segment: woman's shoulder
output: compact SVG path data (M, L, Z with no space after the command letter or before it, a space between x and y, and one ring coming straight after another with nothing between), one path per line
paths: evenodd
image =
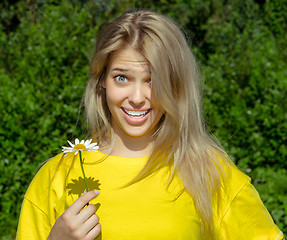
M226 187L229 187L238 191L251 181L251 178L244 173L239 169L237 167L234 163L230 162L228 171L226 171L225 179L225 183Z
M223 188L230 188L235 190L236 191L243 187L247 182L250 182L250 177L237 168L237 166L230 159L226 154L217 151L214 153L214 157L212 157L213 160L220 174L221 178L221 184Z
M247 184L250 184L250 177L237 168L237 167L230 159L227 155L221 154L216 154L216 160L215 160L217 168L219 169L221 181L221 189L222 193L221 194L224 201L230 203Z
M75 155L72 153L67 154L61 153L49 159L42 163L40 168L36 174L31 182L25 195L25 198L31 199L35 199L38 194L45 194L49 191L55 187L59 188L60 186L64 184L64 180L66 177L75 159Z
M222 179L222 185L223 193L226 197L226 198L231 200L235 198L238 193L248 184L249 184L251 180L249 176L248 176L240 170L237 167L233 162L229 161L229 162L225 164L223 168Z
M50 185L53 178L56 172L57 168L59 168L60 164L64 157L63 153L61 153L47 160L40 165L41 166L31 182L25 195L25 198L32 199L34 198L34 195L36 195L42 192L47 189Z
M55 172L57 168L61 165L65 166L67 164L63 164L64 162L64 157L65 159L65 163L66 161L67 163L66 158L71 158L69 155L65 156L65 154L61 153L43 162L40 166L41 166L37 173L36 174L33 180L37 179L38 178L45 179L50 178L51 174Z

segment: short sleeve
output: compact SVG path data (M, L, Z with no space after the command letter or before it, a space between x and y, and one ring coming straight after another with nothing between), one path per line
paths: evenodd
M279 240L283 239L283 234L280 230L274 223L268 211L262 202L257 191L248 179L237 194L230 203L230 204L222 219L220 226L221 235L224 240L230 239L235 240L239 239L258 240Z
M48 219L45 213L39 208L34 204L27 199L25 198L22 204L21 214L20 216L17 233L16 240L37 239L47 239L48 236L50 232L51 227L48 221Z

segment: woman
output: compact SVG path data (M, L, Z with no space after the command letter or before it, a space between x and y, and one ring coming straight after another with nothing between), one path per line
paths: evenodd
M89 191L80 196L84 186L80 163L73 154L59 155L48 161L35 177L27 192L23 203L18 230L18 239L93 239L98 238L109 239L283 239L283 234L274 223L248 178L231 163L223 149L211 139L204 127L201 111L198 77L195 58L190 51L184 35L170 19L149 10L140 10L127 13L102 27L98 35L95 52L90 67L90 79L85 92L85 104L90 135L99 145L99 151L82 151L89 188L102 191ZM89 149L90 142L77 142L72 146L74 151Z

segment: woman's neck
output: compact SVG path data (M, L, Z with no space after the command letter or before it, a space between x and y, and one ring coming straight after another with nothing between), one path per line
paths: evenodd
M150 135L152 134L146 134L145 136L137 137L125 136L123 137L118 134L114 133L115 140L114 145L112 149L110 151L109 146L105 145L103 145L100 149L103 153L116 156L133 157L141 157L150 155L152 150L153 145L153 141L151 141L152 136Z

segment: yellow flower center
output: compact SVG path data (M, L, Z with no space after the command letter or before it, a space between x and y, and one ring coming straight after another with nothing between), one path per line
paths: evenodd
M74 146L74 149L80 150L81 149L86 149L86 146L83 144L78 144Z

